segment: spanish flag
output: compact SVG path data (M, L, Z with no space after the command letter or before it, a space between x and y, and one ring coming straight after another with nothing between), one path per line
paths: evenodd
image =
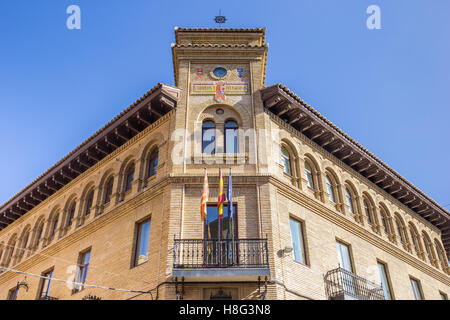
M218 216L220 220L223 220L223 208L225 200L225 195L223 189L223 179L221 169L219 169L219 181L218 200L218 205L217 203L218 211Z
M207 204L209 197L209 191L207 174L206 167L205 169L204 182L203 187L201 201L201 209L200 207L201 218L202 222L205 222L207 217Z

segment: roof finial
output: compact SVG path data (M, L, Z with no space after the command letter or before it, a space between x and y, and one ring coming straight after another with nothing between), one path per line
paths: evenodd
M218 24L219 24L219 25L221 29L221 25L227 21L226 17L221 15L221 10L219 10L219 15L215 17L214 21Z

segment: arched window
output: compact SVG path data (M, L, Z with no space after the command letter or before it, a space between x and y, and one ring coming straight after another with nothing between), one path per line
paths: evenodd
M23 233L22 236L21 246L21 250L19 254L19 260L22 258L25 253L25 252L27 249L30 233L30 231L28 227Z
M36 228L36 233L35 248L38 248L40 244L43 233L44 225L44 221L43 221L41 222L40 222L37 229Z
M401 242L405 250L409 251L410 253L410 246L408 236L406 231L406 227L404 223L402 218L396 212L395 217L395 222L397 227L397 231L399 235L400 239Z
M334 203L336 203L335 186L332 179L328 176L330 175L326 175L326 186L329 197L329 200Z
M441 266L442 270L448 274L450 270L449 265L446 258L445 252L440 243L437 239L434 240L435 244L436 250Z
M315 185L314 178L313 176L314 172L311 165L307 159L305 162L305 177L307 181L307 186L312 189L315 190Z
M281 159L283 167L283 172L291 176L292 176L292 171L291 156L288 150L283 146L281 149Z
M410 232L412 240L417 256L423 260L424 259L422 246L420 240L420 238L417 230L414 225L410 222L409 225Z
M66 227L70 227L72 225L74 217L75 217L76 202L74 200L69 207L68 212L67 222L66 223Z
M367 218L368 224L372 226L374 224L373 213L373 209L369 202L366 198L363 198L363 202L364 210Z
M49 237L50 239L54 237L56 233L57 228L59 219L59 212L57 212L54 216L51 222L50 232Z
M382 222L382 225L386 235L389 236L391 235L389 225L388 215L385 209L381 205L380 209L380 213Z
M84 212L85 216L88 216L90 214L93 203L94 193L94 189L91 189L87 194L85 202L85 207Z
M236 122L232 120L227 120L229 121L226 121L224 129L225 129L224 139L225 153L229 154L238 153L238 126Z
M215 154L215 126L214 122L210 121L204 121L202 127L202 152L206 154Z
M158 148L155 148L150 154L148 161L147 170L147 175L146 177L148 178L152 176L156 175L157 172L156 169L158 165Z
M349 212L353 214L357 214L356 213L354 206L353 199L353 194L349 189L349 187L346 187L345 190L345 195L346 203L349 208Z
M4 265L7 267L12 263L12 260L14 253L17 240L17 236L18 235L14 234L8 243L7 253L6 260Z
M113 190L113 185L114 179L115 178L112 177L108 178L105 184L104 191L104 193L103 204L107 204L110 202Z
M431 240L428 235L424 230L422 233L423 239L429 262L433 265L435 265L436 260Z
M135 167L134 163L133 163L131 164L130 164L125 173L124 186L124 192L126 192L132 189L132 184L134 179Z

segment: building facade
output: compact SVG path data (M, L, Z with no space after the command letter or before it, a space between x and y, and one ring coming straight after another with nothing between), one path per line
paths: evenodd
M283 85L264 86L268 48L265 42L265 29L175 29L175 42L172 46L175 86L159 84L7 202L0 207L0 299L319 299L446 299L450 291L450 270L448 260L450 249L450 215L447 211L343 132ZM225 202L224 219L219 222L217 208L220 167L227 189L229 171L232 175L232 200ZM201 221L200 206L205 168L208 174L210 196L208 202L206 224ZM228 217L227 206L233 206L233 218Z

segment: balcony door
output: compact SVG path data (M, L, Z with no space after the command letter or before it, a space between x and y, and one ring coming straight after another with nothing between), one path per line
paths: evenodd
M215 266L224 266L238 263L238 247L236 242L233 246L233 240L238 240L237 223L237 205L233 205L233 210L234 214L233 219L229 219L228 214L228 205L224 205L224 211L223 220L219 221L217 205L207 205L207 218L204 227L204 240L203 256L204 264L212 267Z
M355 284L355 280L352 275L353 273L353 265L352 265L350 249L349 245L343 243L339 241L336 242L339 263L340 267L345 270L342 274L342 278L343 286L344 291L356 296Z

